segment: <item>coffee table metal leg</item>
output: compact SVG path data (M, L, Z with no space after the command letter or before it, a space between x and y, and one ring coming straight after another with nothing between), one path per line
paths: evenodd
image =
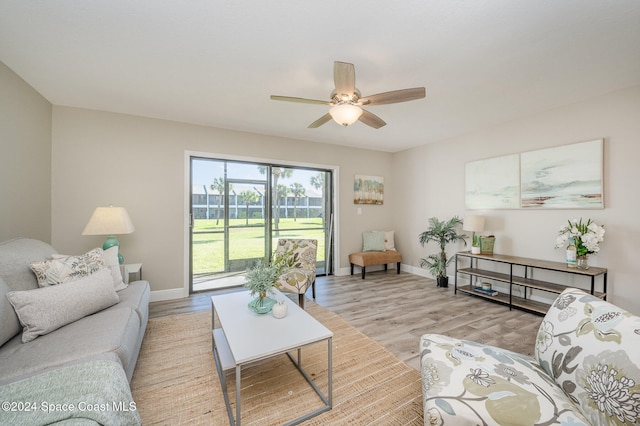
M286 353L292 362L297 368L325 405L315 410L289 422L285 425L296 425L321 413L332 409L333 392L332 389L332 371L333 367L332 360L332 339L330 336L327 340L328 347L327 350L327 358L328 374L327 378L328 384L327 396L322 392L315 382L304 369L301 364L301 348L297 349L298 358L296 359L292 356L290 352ZM220 380L230 425L241 426L241 365L235 365L236 381L236 409L235 420L230 404L225 373L222 369L219 352L214 338L213 345L214 359Z
M241 422L241 385L240 387L241 381L241 366L237 364L236 369L236 420L235 425L240 426Z
M287 426L296 425L317 415L332 409L332 399L333 395L332 390L332 337L327 338L328 346L327 357L328 374L327 378L328 382L328 388L327 395L324 394L302 366L300 362L300 347L298 350L298 359L294 359L290 352L287 352L288 357L297 368L325 405L315 410L284 424Z
M328 341L328 396L329 402L328 400L329 409L332 409L332 399L333 395L332 392L332 338L329 338Z
M213 354L214 352L214 359L216 366L221 385L223 396L227 410L227 413L229 418L230 424L234 424L233 414L231 408L228 393L226 380L225 373L222 369L218 351L214 340Z

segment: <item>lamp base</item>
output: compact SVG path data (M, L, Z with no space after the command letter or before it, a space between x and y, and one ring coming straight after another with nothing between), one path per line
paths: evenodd
M103 245L103 250L106 250L114 246L118 246L118 257L119 263L120 265L124 264L124 258L119 249L120 245L118 241L115 236L111 235L105 241Z

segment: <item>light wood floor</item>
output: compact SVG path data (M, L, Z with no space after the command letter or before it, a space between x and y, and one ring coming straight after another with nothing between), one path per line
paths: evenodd
M316 303L338 314L356 328L378 342L414 368L419 369L419 357L418 346L420 336L427 333L442 334L488 344L526 354L533 354L537 331L542 320L541 316L517 310L509 311L508 307L465 294L454 294L453 284L448 288L437 288L434 280L403 272L398 275L390 269L389 271L367 272L366 279L362 280L360 275L334 277L319 277L316 282ZM188 298L150 303L150 318L211 309L210 297L214 292L196 294ZM311 299L311 288L306 296ZM290 296L297 301L297 295Z

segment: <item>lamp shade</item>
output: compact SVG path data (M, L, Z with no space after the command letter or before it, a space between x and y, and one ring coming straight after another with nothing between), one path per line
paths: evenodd
M340 104L335 106L330 109L329 113L334 120L339 124L346 126L352 124L359 119L363 112L361 108L357 106L350 104Z
M475 215L471 215L465 217L463 221L463 230L468 231L476 232L480 232L484 230L484 221L485 221L483 216Z
M100 207L96 208L82 232L82 235L107 235L128 234L133 233L135 229L131 220L125 208L110 206L108 207Z

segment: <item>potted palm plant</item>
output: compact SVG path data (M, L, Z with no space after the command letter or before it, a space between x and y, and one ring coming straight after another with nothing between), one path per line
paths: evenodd
M419 235L419 242L423 247L432 240L440 246L440 252L421 259L420 264L421 267L426 267L436 279L438 287L448 287L448 278L446 269L451 260L447 258L446 250L445 249L447 244L459 241L463 241L466 247L467 234L458 234L456 227L462 224L462 220L456 216L447 221L441 221L435 217L429 218L429 228Z

